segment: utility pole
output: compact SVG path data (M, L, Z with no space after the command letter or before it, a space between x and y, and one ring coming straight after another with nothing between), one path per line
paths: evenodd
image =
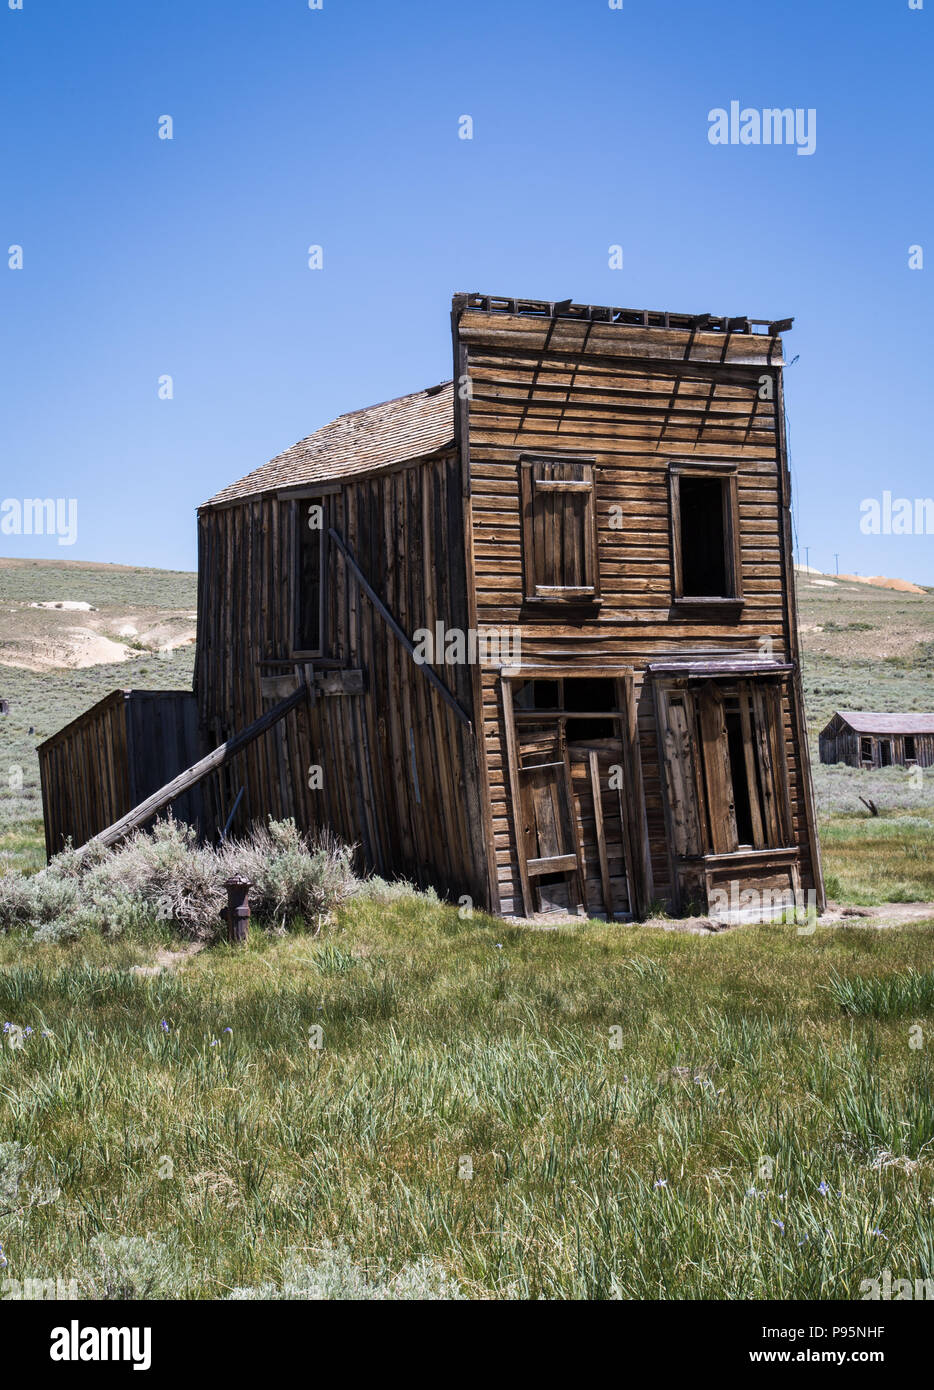
M835 573L838 577L839 573L839 555L835 551L834 555L835 563Z

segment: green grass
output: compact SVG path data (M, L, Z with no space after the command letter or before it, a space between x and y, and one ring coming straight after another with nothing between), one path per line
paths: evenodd
M880 977L842 976L833 971L828 988L836 1003L848 1013L884 1018L900 1017L910 1013L930 1012L934 1007L934 971L921 972L910 967L906 972Z
M27 602L45 602L77 597L99 608L131 606L158 607L169 609L195 607L197 575L191 572L137 567L78 566L23 562L0 567L0 599Z
M46 862L44 829L41 817L10 824L3 828L0 822L0 873L7 868L17 869L23 872L30 872L43 868Z
M929 816L892 814L873 817L865 811L862 816L834 816L821 821L820 828L823 865L828 896L845 903L874 904L885 902L934 902L934 819Z
M934 933L839 929L799 937L793 928L761 927L702 937L593 923L545 931L514 927L418 899L352 902L324 938L252 936L247 951L205 950L176 973L149 978L129 973L154 944L88 938L69 948L0 940L0 1010L4 1019L34 1029L21 1048L0 1047L2 1133L34 1151L30 1184L55 1198L0 1217L0 1236L13 1278L67 1278L83 1268L95 1236L141 1236L182 1247L189 1268L173 1293L201 1298L281 1279L291 1248L313 1265L328 1243L395 1270L428 1255L474 1297L850 1298L885 1266L911 1277L934 1276L934 1101L930 1045L911 1042L934 1027L931 993L904 983L933 971ZM847 1012L846 981L877 1004ZM321 1050L308 1046L316 1025L324 1031ZM905 997L908 1012L878 1002Z

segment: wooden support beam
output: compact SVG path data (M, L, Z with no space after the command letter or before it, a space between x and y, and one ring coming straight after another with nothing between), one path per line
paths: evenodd
M316 695L329 696L363 694L365 687L362 669L342 669L315 670L308 682ZM278 675L260 675L261 694L264 699L284 699L302 684L306 677L300 670Z
M354 577L390 630L409 655L415 665L462 722L470 728L471 718L429 665L417 660L414 645L367 580L346 543L332 526L328 534L337 546Z
M110 847L138 828L183 793L228 761L251 742L274 726L291 710L308 698L308 687L303 683L299 688L247 727L170 781L90 841Z

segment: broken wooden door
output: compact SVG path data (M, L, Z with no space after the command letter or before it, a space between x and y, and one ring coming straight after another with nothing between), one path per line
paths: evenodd
M518 740L519 766L517 770L521 811L521 850L525 858L525 869L538 894L539 909L584 906L582 849L574 810L570 766L563 731L557 728L550 732L530 729Z
M504 713L507 721L507 747L523 896L527 912L575 909L606 918L635 916L644 911L649 879L644 862L647 857L643 802L630 673L542 669L541 674L503 682Z

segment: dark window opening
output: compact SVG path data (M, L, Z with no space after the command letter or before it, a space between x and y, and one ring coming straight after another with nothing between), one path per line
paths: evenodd
M916 744L914 736L905 736L904 743L904 752L906 761L916 761Z
M614 738L618 736L617 722L612 718L581 718L571 716L568 722L568 737L570 741L587 742L595 740Z
M685 474L679 480L682 595L686 597L732 597L732 586L727 559L724 507L724 484L719 478L695 477Z
M871 738L865 737L860 739L860 755L861 761L865 761L872 762L873 758L872 742Z
M731 777L738 844L742 845L753 845L753 826L749 786L747 774L741 714L737 711L726 711L726 723Z
M567 738L572 741L585 741L619 737L616 682L612 678L574 677L557 680L531 679L515 686L513 702L516 713L523 716L522 725L528 731L539 726L539 722L527 717L538 712L553 714L566 723ZM613 717L600 718L601 711L613 712ZM551 721L546 721L541 728L551 727Z
M575 677L564 682L564 709L570 713L577 711L589 712L616 709L616 697L615 682L610 678L601 678Z
M881 762L881 766L887 767L892 765L892 744L890 740L882 740L880 744Z
M581 678L567 679L564 683L564 706L570 716L575 711L587 712L588 716L604 710L615 710L617 706L615 682L610 678ZM570 720L568 727L568 739L585 741L616 737L618 733L616 722L613 718L575 718Z
M322 646L322 598L323 506L320 499L302 498L297 503L297 574L295 637L294 647L296 651L314 654L320 653Z
M559 685L557 681L536 679L523 682L517 689L514 696L514 707L523 710L557 710L559 706Z

